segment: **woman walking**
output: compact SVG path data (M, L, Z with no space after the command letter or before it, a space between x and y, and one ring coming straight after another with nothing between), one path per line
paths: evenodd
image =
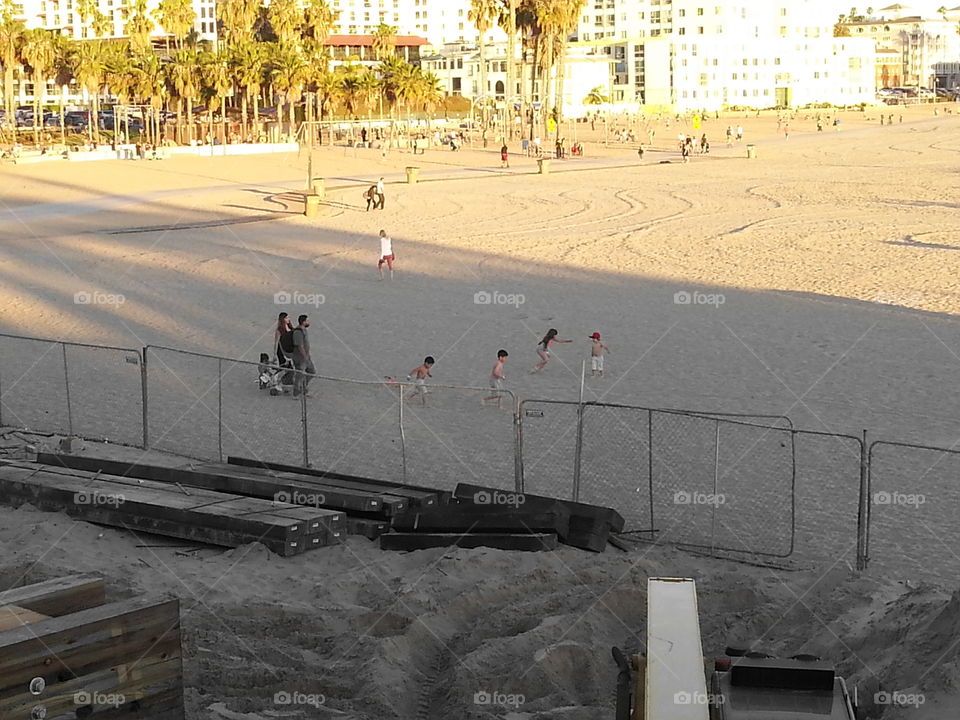
M292 324L286 312L279 312L278 319L275 331L275 350L279 367L286 363L286 356L281 346L281 337L288 332L292 332L293 328Z
M573 340L561 339L557 337L558 333L556 329L551 328L546 334L537 346L537 353L541 359L531 370L531 373L539 372L547 365L551 357L551 348L556 343L569 343Z

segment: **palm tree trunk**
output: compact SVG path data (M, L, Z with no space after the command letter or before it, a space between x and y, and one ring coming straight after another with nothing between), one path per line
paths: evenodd
M507 49L507 86L505 94L505 103L506 107L505 118L509 123L508 137L513 140L514 132L513 118L514 114L513 103L516 81L515 55L516 51L516 8L517 0L509 0L508 8Z
M241 123L242 127L241 132L243 141L245 141L249 132L248 127L248 94L245 90L241 96L241 111L242 121Z
M482 32L479 38L480 64L480 85L479 98L481 102L481 124L485 134L487 126L487 110L485 98L487 90L487 74L486 51L486 41Z
M255 141L259 141L260 131L259 108L259 87L253 96L254 103L253 105L254 131Z
M60 126L61 144L66 146L65 114L65 98L67 86L61 84L60 88L59 109Z
M226 96L221 96L220 100L221 102L221 133L220 131L221 138L221 142L225 147L226 143L227 126L226 103Z
M34 145L39 147L39 132L40 110L40 78L34 73L33 104L34 111L33 118L33 123Z
M192 98L185 98L187 117L188 142L192 144L194 140L194 123L192 105Z

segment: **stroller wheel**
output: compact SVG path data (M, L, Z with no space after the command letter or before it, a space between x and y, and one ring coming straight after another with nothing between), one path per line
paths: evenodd
M271 388L270 391L270 395L272 396L276 396L280 394L280 392L275 388Z

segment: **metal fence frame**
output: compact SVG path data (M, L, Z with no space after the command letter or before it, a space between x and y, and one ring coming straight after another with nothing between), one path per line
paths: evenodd
M528 403L577 407L576 445L571 490L571 499L578 500L580 493L585 407L599 407L647 412L647 475L649 486L651 536L656 532L653 493L653 419L656 413L715 421L717 428L724 424L791 433L791 550L785 555L753 550L750 554L785 558L795 551L797 465L795 441L798 436L824 437L856 442L860 453L859 465L856 543L857 570L867 570L870 558L870 545L874 450L880 445L943 453L960 456L960 449L884 440L868 443L866 430L861 436L796 429L789 417L778 415L735 413L659 408L595 401L574 401L530 398L521 400L514 391L504 389L500 393L513 415L513 463L514 483L517 493L525 490L524 463L525 432L524 425ZM134 358L140 369L140 398L141 422L139 447L149 449L154 439L151 434L149 414L151 391L148 373L151 351L170 352L217 362L217 458L224 460L223 433L223 382L225 365L257 368L261 363L155 345L134 348L73 342L6 333L0 333L0 339L45 343L60 347L66 407L66 427L69 434L75 434L75 405L71 387L70 366L69 348L125 353L127 362ZM398 389L397 427L399 432L403 478L407 480L407 451L404 427L404 395L417 384L398 380L390 385ZM302 464L309 467L309 411L305 396L300 401ZM314 374L311 379L368 387L385 386L383 382L338 378ZM4 415L2 398L9 373L0 366L0 426L10 419ZM431 388L457 391L490 392L489 388L430 384ZM682 542L682 546L705 548L715 552L723 548ZM715 456L714 483L718 483L718 462ZM82 435L92 440L103 440L95 434ZM304 371L293 370L294 373L306 375ZM774 424L785 423L785 428Z

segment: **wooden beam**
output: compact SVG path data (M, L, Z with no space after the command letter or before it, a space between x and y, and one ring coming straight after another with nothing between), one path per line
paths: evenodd
M500 534L486 533L468 534L446 533L388 533L380 536L380 547L384 550L410 551L430 548L447 547L473 548L486 547L506 550L529 551L537 551L556 550L558 537L554 534Z
M2 605L0 608L0 632L25 625L48 619L50 616L44 615L25 608L14 605Z
M0 605L17 605L48 616L58 616L101 605L106 603L104 579L94 575L73 575L0 591Z

